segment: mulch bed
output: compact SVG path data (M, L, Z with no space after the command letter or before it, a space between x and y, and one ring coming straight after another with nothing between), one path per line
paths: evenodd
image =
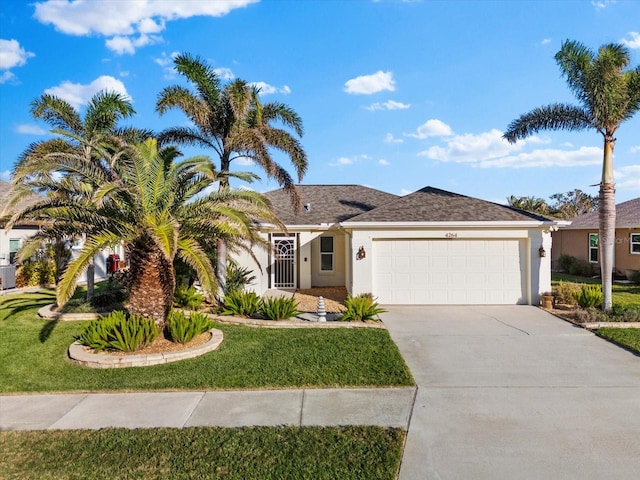
M345 311L343 303L348 294L345 287L317 287L309 289L300 289L295 292L294 298L298 303L298 310L305 312L317 312L318 301L318 297L322 295L325 305L325 310L329 313L339 313Z

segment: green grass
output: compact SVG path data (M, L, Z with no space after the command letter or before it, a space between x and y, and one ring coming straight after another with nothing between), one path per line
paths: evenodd
M614 283L612 287L612 303L616 306L627 308L640 308L640 285L630 284L622 284ZM556 273L552 273L552 285L557 285L560 281L567 282L589 284L596 284L600 285L601 283L599 278L595 278L578 277L566 274Z
M152 367L116 369L89 369L75 365L67 357L67 348L87 322L60 322L43 320L37 316L37 308L53 302L54 296L51 291L0 297L0 393L35 392L153 390L238 389L369 386L401 386L415 384L408 369L386 329L265 329L219 324L215 326L224 332L225 339L218 350L196 358Z
M637 354L640 354L640 329L624 328L602 328L595 330L597 335L614 343L624 347Z
M395 479L399 468L405 435L403 430L376 427L257 427L236 429L229 428L145 429L134 430L116 429L63 431L7 432L0 433L0 478L25 479L94 479L113 478L142 479L170 479L212 478L229 480L272 479Z

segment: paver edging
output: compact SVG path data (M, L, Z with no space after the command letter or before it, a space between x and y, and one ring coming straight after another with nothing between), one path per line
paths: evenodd
M101 353L95 353L82 345L76 341L69 347L68 352L69 358L75 363L88 368L116 368L149 366L173 362L196 357L217 349L223 340L223 332L214 328L209 331L211 334L211 339L207 342L203 344L189 349L176 352L157 353L149 354L139 354L118 356Z
M269 328L362 328L387 329L383 322L370 323L364 322L347 322L337 321L315 322L300 319L286 320L266 320L229 316L224 316L213 314L206 314L213 320L217 322L227 324Z
M100 314L96 313L61 313L54 310L57 304L50 304L40 308L38 311L38 315L42 318L50 320L69 321L74 321L95 320L100 318Z

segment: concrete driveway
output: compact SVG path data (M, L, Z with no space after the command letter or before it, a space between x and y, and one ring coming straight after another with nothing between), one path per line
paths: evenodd
M382 317L413 373L419 388L411 420L400 476L402 480L433 479L640 479L640 358L535 307L525 306L418 306L412 307L390 307Z

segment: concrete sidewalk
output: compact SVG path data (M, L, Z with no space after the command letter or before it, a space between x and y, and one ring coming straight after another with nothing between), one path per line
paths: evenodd
M0 430L83 429L97 429L111 427L134 428L212 426L230 427L291 425L306 426L372 425L407 429L416 392L415 387L370 389L316 389L240 391L112 393L21 395L0 395Z

